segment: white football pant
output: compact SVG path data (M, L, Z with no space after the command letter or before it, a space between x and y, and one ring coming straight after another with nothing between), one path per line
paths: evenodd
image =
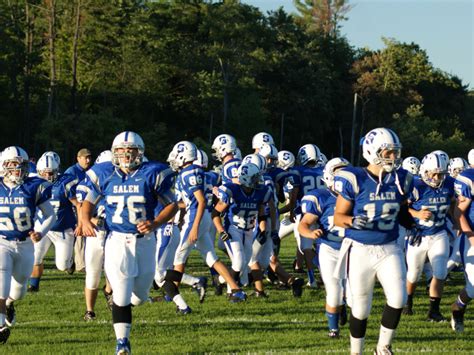
M64 271L71 267L73 262L74 238L74 232L72 229L68 229L62 232L56 231L49 231L38 243L34 243L34 265L41 265L45 256L51 245L54 244L55 250L55 262L56 266L60 271Z
M95 229L96 235L95 237L85 237L85 273L86 271L85 285L86 289L95 290L98 288L104 264L104 254L106 235L106 231L102 229Z
M323 281L325 286L326 294L326 304L331 307L337 307L343 304L343 290L344 292L343 284L343 280L334 277L334 272L339 256L339 250L334 249L325 243L321 243L319 246L319 263L321 275Z

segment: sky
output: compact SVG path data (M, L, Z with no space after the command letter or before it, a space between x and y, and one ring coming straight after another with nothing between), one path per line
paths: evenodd
M375 50L383 48L382 37L390 37L402 42L414 42L427 52L430 60L435 67L461 78L464 85L468 85L474 90L474 0L349 0L349 4L354 6L347 15L348 19L342 23L341 33L348 38L350 44L358 48L365 47ZM241 1L258 7L264 12L276 9L282 5L287 12L297 12L291 0L243 0Z

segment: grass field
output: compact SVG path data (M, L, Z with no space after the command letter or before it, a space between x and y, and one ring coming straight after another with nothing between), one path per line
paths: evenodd
M148 303L133 309L133 324L131 336L132 350L135 354L215 353L349 353L349 333L347 325L342 328L340 339L328 340L324 304L324 290L313 291L306 289L301 299L294 299L289 291L280 291L268 286L269 299L250 298L245 304L229 304L224 296L216 297L210 288L204 304L199 304L196 294L186 287L182 287L182 292L193 310L192 315L176 316L174 304L166 303ZM97 321L86 323L82 318L85 310L83 291L85 274L79 273L71 276L53 269L53 252L49 250L45 273L38 294L29 294L21 301L16 304L17 320L7 344L0 346L0 354L61 354L70 353L93 354L114 352L115 340L110 313L106 307L104 299L100 293L96 309ZM413 353L474 353L474 327L472 307L466 314L465 333L458 335L451 331L448 323L434 324L425 321L428 304L424 291L424 287L420 287L415 300L415 316L402 318L393 348L394 352ZM373 351L376 344L384 300L382 289L377 286L366 339L366 352ZM454 281L447 285L445 297L442 301L442 311L445 316L450 316L450 305L463 285L462 273L453 273ZM283 264L290 269L294 251L294 238L287 237L282 244ZM188 265L193 274L208 276L200 257L194 251Z

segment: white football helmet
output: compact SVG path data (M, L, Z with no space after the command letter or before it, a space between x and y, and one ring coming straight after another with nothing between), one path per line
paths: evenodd
M208 157L204 150L198 149L197 152L197 157L195 161L194 160L194 164L199 166L204 169L207 169L208 167Z
M229 154L235 155L235 152L237 148L236 140L233 136L226 134L221 134L215 138L211 148L214 150L213 156L218 160L221 161Z
M260 147L258 154L262 156L266 159L267 165L267 167L275 167L278 161L278 152L277 148L273 145L265 143Z
M320 153L320 160L316 165L316 167L323 167L327 164L328 160L325 154L321 152Z
M261 132L257 134L252 138L252 149L260 149L261 147L264 143L274 145L274 141L273 137L269 134L265 132Z
M44 156L48 156L52 157L57 163L59 167L61 164L60 156L55 152L53 151L48 151L44 153L43 153L41 157L40 158Z
M468 161L471 166L474 167L474 149L471 149L468 154Z
M43 154L40 158L37 163L37 172L40 177L52 183L56 181L58 177L59 173L59 165L57 161L53 156L49 154L47 155Z
M261 173L259 167L252 163L243 163L238 169L238 180L240 184L246 187L251 188L256 188L261 181Z
M137 133L130 131L124 131L116 136L113 141L111 150L113 155L112 160L113 165L120 168L129 169L133 169L139 166L142 162L143 156L145 151L145 147L144 143L142 139ZM126 148L137 149L138 151L136 154L127 152L123 153L118 153L117 150L120 149L124 149Z
M344 158L341 158L337 157L328 161L325 166L323 172L323 180L328 188L333 189L334 183L334 178L336 174L336 170L340 168L345 167L350 165L349 161Z
M430 186L434 188L440 187L444 181L446 176L448 173L448 165L446 161L439 156L433 153L430 153L424 157L420 166L420 175L423 181ZM431 177L430 174L436 174L434 173L441 174L440 178L436 180Z
M284 170L287 170L295 165L296 160L294 155L291 151L283 150L278 152L278 162L277 166Z
M435 154L438 156L442 159L446 161L447 167L449 164L450 159L447 153L441 150L436 150L430 153Z
M4 178L14 184L19 185L23 183L29 172L29 158L26 152L22 148L15 146L11 146L2 151L2 158L3 174Z
M320 150L316 145L312 144L306 144L299 149L296 160L297 160L298 164L304 166L311 162L314 162L317 166L321 161L321 154Z
M111 150L105 150L99 154L95 161L95 164L97 164L105 162L111 162L113 157ZM145 161L145 157L144 158L143 156L142 161Z
M406 170L412 174L413 175L418 175L421 163L418 158L414 157L415 156L412 156L405 158L402 163L402 168Z
M372 164L380 166L387 172L391 172L399 166L401 162L401 150L402 146L398 137L392 130L385 128L376 128L367 133L364 139L362 148L363 150L363 156L369 164ZM382 158L382 152L386 150L395 151L395 158Z
M192 143L188 141L181 141L176 143L171 153L170 152L170 157L172 157L171 161L169 160L170 165L173 163L177 169L182 168L185 164L194 162L197 158L197 150L196 146ZM172 167L174 170L173 166Z
M456 157L451 159L449 164L448 167L448 171L451 177L455 178L462 172L466 169L470 167L469 166L468 162L464 159L460 157Z
M242 154L241 150L237 147L235 150L234 155L235 158L239 160L242 160Z
M259 154L250 154L246 156L242 159L242 164L251 163L257 166L262 173L266 170L267 166L267 163L265 158Z

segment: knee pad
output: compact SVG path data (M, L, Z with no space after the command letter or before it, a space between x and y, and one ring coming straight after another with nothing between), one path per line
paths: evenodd
M213 251L208 251L206 254L205 261L209 268L213 267L213 266L218 260L218 258L215 252Z
M182 275L184 275L180 272L175 270L167 270L165 277L165 281L176 282L180 283L182 279Z
M263 279L263 273L260 269L258 270L251 270L251 274L252 276L253 282L258 281L262 281Z
M230 271L230 273L233 279L238 283L240 279L240 271L236 271L231 268Z
M367 323L367 319L365 319L361 320L356 318L351 314L349 328L350 326L350 333L353 338L364 338L366 333Z
M124 323L131 324L132 322L132 317L131 306L130 304L126 306L121 307L116 305L117 304L113 303L112 308L112 313L113 323Z
M139 297L134 293L133 292L131 299L131 304L134 306L138 306L142 304L147 300Z
M398 309L393 308L386 304L384 308L382 316L381 325L389 329L396 329L400 320L401 315L402 311L402 308Z
M442 258L442 261L437 261L436 264L432 265L433 267L433 277L439 280L443 280L446 279L448 273L447 270L447 265L448 259L446 258Z

